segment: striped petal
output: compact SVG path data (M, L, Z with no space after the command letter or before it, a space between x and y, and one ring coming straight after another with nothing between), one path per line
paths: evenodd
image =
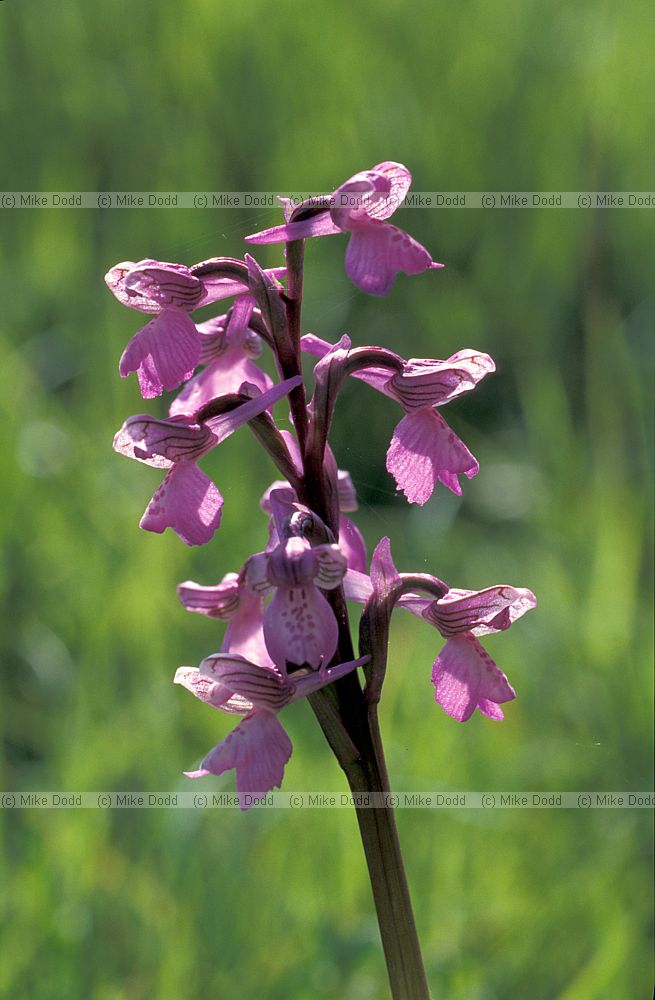
M311 552L318 564L318 571L315 577L315 585L327 590L336 588L340 585L347 568L347 560L337 544L326 544L313 547Z
M451 589L439 600L430 602L422 612L423 617L437 627L443 636L447 638L471 631L474 635L483 635L507 629L513 622L536 606L536 598L532 592L523 588L515 588L508 585L498 585L479 591L472 591Z
M152 261L143 261L133 267L125 277L123 284L127 297L136 297L154 302L160 309L178 309L188 313L196 308L204 293L203 282L193 275L186 266Z
M177 594L180 601L186 610L221 620L229 620L238 608L240 599L240 587L238 573L228 573L219 584L213 587L202 586L192 581L186 581L178 585Z
M278 712L292 699L293 689L289 681L276 670L253 663L241 655L230 653L217 653L205 658L201 663L199 668L200 674L210 678L226 689L248 700L257 708Z
M180 685L188 690L201 701L227 714L240 715L245 716L254 709L253 704L243 697L232 692L207 676L201 674L198 669L184 666L177 670L173 682Z
M165 390L173 390L192 375L200 360L201 337L191 319L180 311L166 310L136 333L128 344L120 360L119 371L122 378L136 370L143 398L153 398L160 395Z
M495 370L495 364L488 355L472 351L463 351L446 361L426 359L411 359L406 363L402 372L395 375L389 380L389 389L408 413L424 407L443 404L472 389L486 374Z
M113 444L114 450L121 454L157 468L170 468L174 463L194 461L211 449L216 442L214 435L205 427L181 419L159 420L145 414L129 417L115 436Z

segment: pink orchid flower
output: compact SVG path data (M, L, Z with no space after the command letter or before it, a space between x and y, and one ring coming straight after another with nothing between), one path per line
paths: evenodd
M285 208L285 215L298 219L246 237L247 242L258 244L285 242L346 232L351 233L346 253L346 272L355 285L368 294L382 296L389 292L399 271L411 275L444 265L433 262L428 251L404 231L386 221L402 203L412 182L411 172L401 164L386 160L368 170L356 174L335 190L332 195L301 205L292 214Z
M148 505L140 523L143 529L160 533L170 526L187 545L201 545L209 541L219 526L223 499L215 484L197 467L197 461L232 434L238 428L266 410L301 382L301 377L297 376L282 382L262 394L256 386L244 385L241 390L253 397L231 410L200 423L194 422L193 418L180 416L161 421L146 414L130 417L114 437L114 450L151 466L169 471Z
M212 271L212 261L203 262L192 267L149 259L136 262L129 261L116 264L105 276L106 284L121 304L156 317L135 334L128 344L120 360L119 371L123 377L136 370L143 399L152 398L174 389L193 374L201 359L202 335L188 313L219 300L248 292L247 278L224 277L219 264ZM274 269L271 273L278 276L284 269ZM243 262L233 261L233 265L244 267Z
M505 630L515 621L536 606L536 597L530 590L506 585L496 585L480 591L449 589L443 597L436 600L412 594L404 594L398 601L398 605L430 622L448 640L433 664L431 680L435 690L435 700L447 713L460 722L466 722L477 709L495 721L505 718L500 704L514 699L516 695L507 678L480 643L477 637ZM369 595L375 592L376 580L401 580L391 558L389 540L385 538L376 546L371 563L371 585ZM357 600L359 578L350 575L345 588ZM360 583L359 591L365 595L367 588Z
M507 629L510 624L536 606L536 598L530 590L504 585L497 585L480 591L457 590L451 589L442 599L429 603L422 613L424 618L436 626L447 641L433 665L432 680L435 690L435 699L448 714L462 722L469 719L476 708L492 719L501 720L504 716L500 704L513 699L515 694L506 677L475 637Z
M186 688L202 701L226 713L245 717L222 742L213 748L202 761L198 770L184 773L189 777L196 778L212 774L217 776L233 768L236 772L236 786L241 809L246 810L274 788L281 785L285 766L292 754L292 743L277 718L277 713L289 703L313 693L366 663L367 657L310 673L295 673L289 677L272 666L260 665L235 654L218 653L203 660L198 668L180 667L173 680Z
M487 354L468 349L458 352L445 361L432 359L410 359L404 362L403 371L393 374L382 368L357 371L354 376L399 403L407 414L396 426L387 454L386 467L409 501L423 506L431 496L438 481L458 496L462 493L458 476L464 474L470 479L479 471L478 463L466 446L450 428L437 409L473 388L489 373L495 371L495 364ZM342 353L345 360L351 344L346 336L334 346L310 333L301 339L302 350L321 359Z
M441 599L433 601L421 598L406 599L402 602L409 610L418 613L437 628L447 641L433 665L432 680L435 690L435 700L447 713L460 722L468 721L476 708L493 720L502 720L504 716L500 704L515 699L515 692L504 674L479 642L477 637L505 630L515 621L536 606L536 598L530 590L504 585L496 585L480 591L452 589Z

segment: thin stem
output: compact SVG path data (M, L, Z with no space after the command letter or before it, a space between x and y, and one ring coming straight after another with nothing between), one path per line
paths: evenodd
M390 806L371 808L356 805L356 814L367 863L393 1000L431 1000L429 994L393 810ZM369 792L391 793L378 723L376 706L367 702L357 674L351 673L309 699L321 727L346 776L354 796ZM305 468L299 484L299 499L317 513L338 537L338 524L333 523L327 496L322 456L306 455L308 424L304 389L301 402L291 394L290 401ZM287 280L286 306L290 337L297 361L297 370L301 372L300 321L302 297L304 242L297 241L286 244ZM347 607L342 587L326 593L339 625L338 663L354 659Z
M357 819L365 853L387 967L392 996L396 1000L429 1000L430 994L425 972L398 835L393 808L389 805L381 808L356 807ZM372 792L389 793L390 789L375 707L368 714L368 729L371 745L362 762L363 766L351 766L345 770L353 794Z

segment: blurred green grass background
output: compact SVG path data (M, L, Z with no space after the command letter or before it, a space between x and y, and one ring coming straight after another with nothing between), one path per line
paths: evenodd
M382 721L393 785L400 790L639 790L651 787L650 527L650 378L652 374L652 216L646 210L400 211L396 217L448 268L412 279L401 277L387 300L366 300L343 274L344 240L321 240L308 247L304 327L330 339L347 330L357 343L383 343L406 355L442 357L469 345L492 353L499 371L447 415L482 464L460 502L442 490L423 510L407 508L384 471L384 452L398 412L361 385L348 386L336 420L334 447L341 466L351 469L361 500L359 522L371 547L388 532L400 569L430 570L456 586L476 588L502 581L533 588L539 609L487 645L519 692L502 726L478 716L462 727L436 709L429 680L436 635L415 621L395 621ZM354 172L388 158L408 164L417 190L648 190L647 140L652 134L652 18L645 2L412 4L279 3L103 4L6 1L0 11L3 190L331 190ZM187 549L177 538L141 533L136 524L159 475L112 453L111 435L128 414L145 410L134 381L117 377L119 353L140 322L105 291L101 276L116 261L147 256L189 263L217 254L243 254L242 235L277 221L275 210L3 211L0 278L2 543L2 790L187 790L182 776L232 725L169 683L179 663L196 663L219 644L218 626L181 611L173 588L183 578L212 583L262 545L266 528L256 500L274 475L244 430L207 461L225 496L224 527L206 550ZM378 1000L388 993L355 818L346 812L0 812L4 848L0 873L0 997L36 1000L142 1000L153 997ZM433 996L458 1000L640 1000L650 995L651 819L646 811L399 812L398 819ZM285 790L345 788L307 705L297 703L283 714L295 748L285 779ZM260 260L279 262L273 247Z

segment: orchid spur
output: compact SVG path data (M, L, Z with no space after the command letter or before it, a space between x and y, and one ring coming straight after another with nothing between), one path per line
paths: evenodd
M424 247L388 221L407 193L412 177L404 165L386 161L352 176L331 194L295 205L283 199L284 223L246 238L250 244L285 243L285 267L263 269L253 257L217 257L191 266L148 260L120 263L108 271L106 282L120 302L154 318L134 336L120 358L120 375L136 371L144 399L180 388L165 417L140 414L127 420L114 438L117 452L167 472L141 520L141 528L161 533L168 526L189 546L208 543L219 528L224 498L197 463L237 429L248 424L279 476L263 496L261 506L270 521L259 552L243 552L241 570L225 574L215 586L186 581L177 590L185 609L227 626L198 668L180 667L174 680L221 713L240 716L242 720L186 775L206 779L234 769L240 803L244 810L281 783L292 745L277 715L292 702L307 700L354 794L390 792L377 711L388 669L390 628L394 607L401 607L435 627L446 641L431 665L434 699L451 719L466 723L478 712L497 722L516 693L478 638L505 629L537 604L532 591L500 584L477 591L451 588L433 574L397 572L386 537L375 548L368 571L365 541L359 527L343 515L357 509L353 479L339 468L328 440L346 378L353 377L384 394L403 410L386 454L386 467L409 503L427 504L439 483L461 495L460 476L475 476L479 462L441 417L441 407L476 389L496 367L489 354L466 347L444 360L408 358L390 349L357 345L345 334L334 344L301 330L305 239L347 233L346 272L358 288L370 295L387 295L400 271L412 275L438 267ZM369 809L355 803L394 1000L428 1000L429 994L394 817L388 804ZM195 324L190 313L228 298L235 300L227 311ZM292 428L278 427L272 406L286 400ZM350 624L354 602L363 605L356 651ZM315 359L311 376L302 376L302 353Z

